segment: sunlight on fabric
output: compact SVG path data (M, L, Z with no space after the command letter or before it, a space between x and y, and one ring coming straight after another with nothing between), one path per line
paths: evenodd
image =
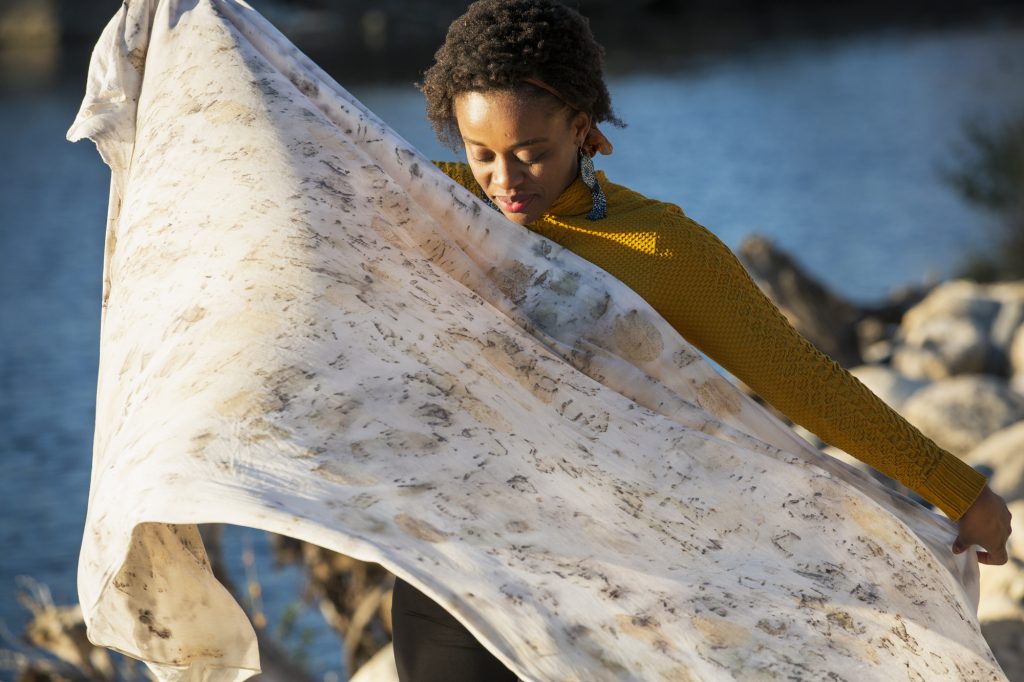
M91 641L145 660L161 680L243 681L260 665L252 626L211 572L195 523L221 522L266 529L384 565L446 607L524 680L633 680L826 679L834 673L849 679L941 678L968 669L977 679L1005 680L977 626L977 558L946 552L955 535L952 524L815 450L721 377L636 294L598 268L482 206L363 107L247 5L233 0L136 0L121 7L94 51L85 100L68 138L92 138L111 171L93 469L77 586ZM546 284L566 276L579 278L573 295ZM515 303L505 293L521 271L550 274L517 282ZM643 358L624 345L639 339L658 350Z

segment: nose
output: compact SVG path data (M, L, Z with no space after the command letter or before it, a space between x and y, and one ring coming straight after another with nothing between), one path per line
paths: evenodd
M511 189L521 184L523 177L521 170L517 169L516 159L508 159L503 156L497 156L495 159L492 172L492 184L502 189Z

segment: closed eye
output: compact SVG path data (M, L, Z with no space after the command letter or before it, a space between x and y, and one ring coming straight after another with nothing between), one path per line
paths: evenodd
M531 165L539 163L545 158L546 153L536 155L516 156L515 158L521 163ZM494 159L494 155L487 153L480 153L471 155L472 160L477 163L491 163Z

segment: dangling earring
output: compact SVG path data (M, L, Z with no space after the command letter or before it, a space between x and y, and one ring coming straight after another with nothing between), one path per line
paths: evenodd
M589 155L585 153L581 147L578 153L581 178L584 184L590 189L592 197L592 208L587 216L588 220L595 221L605 218L607 214L607 203L606 198L601 188L598 183L594 166L592 159Z

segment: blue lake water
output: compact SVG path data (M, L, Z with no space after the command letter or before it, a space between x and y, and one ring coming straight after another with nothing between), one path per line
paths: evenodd
M617 151L597 161L611 178L651 196L676 203L734 247L750 232L768 235L839 292L860 301L878 298L895 285L948 274L969 249L985 246L987 217L964 203L941 181L937 167L957 162L964 120L996 121L1024 114L1024 29L995 25L937 32L887 32L829 42L790 43L707 61L679 71L614 76L609 83L617 113L630 125L625 129L605 128ZM29 574L49 585L58 604L76 601L75 573L89 482L98 345L100 280L109 176L90 143L68 144L63 137L77 109L84 85L76 83L50 90L4 95L0 102L2 160L0 168L0 451L5 471L0 480L0 617L10 632L19 633L28 616L14 600L16 575ZM352 92L433 159L453 157L433 140L419 93L409 84L353 85ZM255 531L233 528L227 539L228 557L242 583L239 554L245 541L254 546L271 624L298 598L299 573L270 569L266 537ZM297 627L321 630L308 646L311 668L318 676L342 673L340 649L314 610L304 609Z

